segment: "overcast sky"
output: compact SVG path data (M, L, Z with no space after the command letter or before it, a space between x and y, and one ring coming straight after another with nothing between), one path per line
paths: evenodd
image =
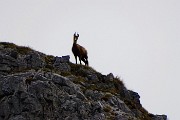
M150 112L157 114L167 114L170 120L179 120L180 118L179 112L180 104L180 51L180 0L0 0L0 41L12 42L19 45L28 46L43 53L56 56L70 55L71 61L75 63L75 60L71 50L73 42L73 36L74 32L79 32L80 36L77 42L88 50L89 60L89 64L98 71L107 74L111 72L116 76L119 76L124 82L127 88L135 91L139 93L141 97L141 104Z

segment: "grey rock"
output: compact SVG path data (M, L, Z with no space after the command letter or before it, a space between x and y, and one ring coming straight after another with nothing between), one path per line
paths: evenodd
M56 56L55 59L55 63L54 64L62 63L69 62L70 56L68 55L60 57Z
M81 92L79 91L75 94L77 94L77 98L81 99L82 100L87 100L86 96Z
M129 115L125 113L120 113L122 114L117 114L119 115L115 116L115 120L141 120L139 119L138 119L133 116Z
M98 113L94 115L91 119L92 120L105 120L106 118L104 114L102 113Z
M93 112L96 113L96 112L101 113L103 109L103 106L101 102L99 101L95 102L92 102L92 104Z
M20 88L21 84L25 84L24 81L24 79L20 77L12 76L10 77L5 78L2 82L2 88L1 89L4 95L11 95Z
M113 81L114 79L114 75L111 73L110 73L105 77L105 81Z
M55 61L53 65L55 68L59 70L65 72L63 71L67 72L71 70L70 66L68 65L70 57L69 56L68 54L67 56L57 57L55 57L55 60L53 61Z
M9 55L10 56L15 59L19 58L18 57L18 52L13 50L13 51L10 52Z
M152 120L167 120L167 116L165 115L153 115Z
M132 113L130 109L128 107L123 101L118 98L116 98L115 97L114 102L117 106L117 107L126 113Z
M52 79L53 82L62 86L67 86L72 87L73 85L73 83L67 78L57 74L54 74L53 78Z
M28 55L27 55L25 59L27 63L27 67L36 69L37 68L41 68L45 66L45 61L41 58L39 53L35 52L32 52Z
M86 90L84 94L85 94L86 97L95 101L101 100L101 99L103 95L103 93L98 91L88 90Z
M129 90L130 95L132 98L134 102L138 107L142 107L141 103L140 102L140 97L138 93L133 91Z
M17 67L18 65L17 60L11 57L12 56L4 55L0 55L0 62L1 64L5 64L13 67Z
M96 74L90 74L87 76L88 80L94 81L98 81L99 80Z
M70 66L66 63L61 63L57 66L54 66L59 70L65 72L69 72L71 70Z
M5 75L13 70L19 69L18 68L18 64L17 60L7 55L2 55L1 53L0 58L0 74Z
M19 55L18 59L17 57L18 65L20 70L27 69L28 68L28 64L26 58L28 56L23 55ZM30 65L29 64L29 66L30 66Z
M7 72L11 70L11 66L10 68L9 65L0 64L1 68L0 66L0 71L3 72Z
M14 116L10 118L8 119L10 120L26 120L26 118L25 118L21 115L16 115L18 116Z

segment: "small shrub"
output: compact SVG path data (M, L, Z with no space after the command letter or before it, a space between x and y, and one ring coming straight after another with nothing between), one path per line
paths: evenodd
M4 48L12 48L12 49L16 48L16 45L12 43L6 42L0 42L0 44L4 46Z
M136 109L137 108L135 103L131 102L133 101L127 100L125 99L124 101L127 106L131 109Z
M95 84L91 84L91 85L87 87L87 89L92 90L98 90L96 85Z
M147 109L146 111L143 107L140 108L136 105L137 104L130 100L124 100L125 104L132 110L136 110L141 112L142 114L140 116L138 115L135 117L146 120L151 120L151 119L148 112L147 113Z
M79 82L85 82L86 81L84 77L79 76L79 77L76 78L76 81Z
M70 63L69 64L71 68L71 73L74 75L78 76L87 77L87 72L96 73L96 71L91 67L83 65Z
M119 78L121 77L116 76L113 81L114 81L114 83L122 86L126 86L125 85L121 79Z
M72 74L70 72L62 71L60 74L60 75L65 76L70 76Z
M31 51L33 50L29 47L21 46L17 46L16 48L18 53L22 54L26 54L30 52Z
M46 63L49 64L53 65L51 64L53 64L54 56L50 55L46 55L48 56L44 56L46 57L44 58Z

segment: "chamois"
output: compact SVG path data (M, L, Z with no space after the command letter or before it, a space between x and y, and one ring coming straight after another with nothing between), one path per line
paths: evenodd
M88 61L87 50L83 47L78 44L77 45L77 41L79 36L78 32L77 35L75 31L73 38L73 42L72 51L74 55L76 62L77 65L77 57L79 57L80 65L81 63L81 59L85 64L87 67L88 65Z

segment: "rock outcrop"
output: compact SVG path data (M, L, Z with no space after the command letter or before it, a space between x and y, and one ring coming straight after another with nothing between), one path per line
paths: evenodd
M96 71L90 67L88 67L81 65L75 65L69 61L69 56L56 57L47 55L31 49L27 47L23 47L10 43L1 42L0 45L0 120L166 120L168 116L164 115L154 115L147 112L142 106L140 102L140 98L139 94L126 88L121 80L117 77L116 77L111 73L107 75L104 75Z

